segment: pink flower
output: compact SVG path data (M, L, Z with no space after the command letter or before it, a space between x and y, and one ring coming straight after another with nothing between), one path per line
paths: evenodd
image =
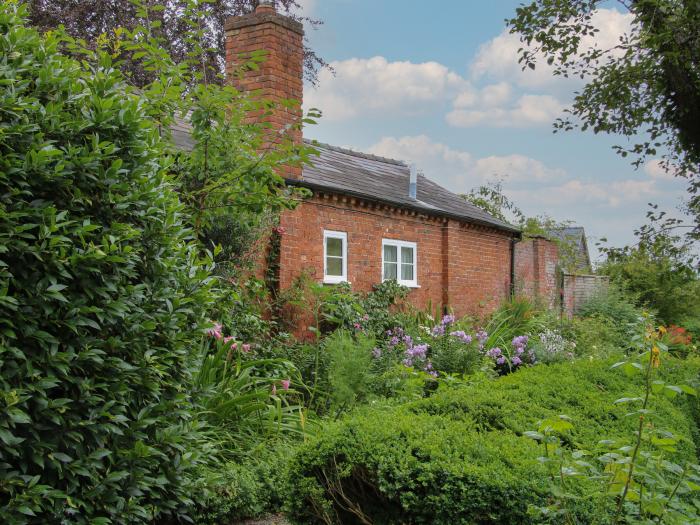
M251 345L249 344L243 344L241 348L241 349L244 353L248 353L250 351L251 347Z
M362 328L361 327L360 323L354 323L354 328L358 330Z
M238 344L237 342L233 342L231 345L231 350L235 350L234 351L238 348Z
M219 323L215 322L212 328L210 328L206 330L206 334L217 339L218 340L222 338L222 325Z
M234 337L232 336L226 336L228 337L224 337L223 340L224 343L228 343L234 339Z
M287 379L283 380L280 381L283 390L289 390L291 382L291 380Z
M286 233L286 229L282 226L278 226L274 228L274 232L280 235L282 235Z

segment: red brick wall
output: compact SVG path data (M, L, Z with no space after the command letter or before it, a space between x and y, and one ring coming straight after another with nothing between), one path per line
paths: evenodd
M559 300L559 288L557 271L559 259L557 244L544 238L537 237L520 241L515 245L515 268L516 278L515 293L533 300L542 300L548 308L552 308L556 306Z
M427 216L391 207L371 204L347 197L328 195L319 195L301 204L296 210L282 213L281 224L285 229L280 248L280 289L286 289L304 270L320 281L323 277L323 229L346 232L348 239L348 279L352 284L353 290L366 292L381 281L382 238L416 242L418 262L417 275L419 288L412 288L408 300L418 308L425 308L429 303L434 307L447 304L459 315L488 313L508 296L510 283L510 236L498 231Z

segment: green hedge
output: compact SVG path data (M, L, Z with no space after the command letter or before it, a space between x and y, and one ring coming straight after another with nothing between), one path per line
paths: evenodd
M567 413L575 426L570 443L592 448L600 439L630 434L635 422L623 416L626 408L612 405L615 400L639 391L639 385L619 371L610 369L611 362L595 361L534 367L493 381L486 380L469 386L444 390L429 398L394 408L366 409L346 420L329 426L320 437L302 448L292 461L289 475L287 503L291 518L298 523L319 523L324 522L361 523L360 514L373 523L498 524L517 524L538 522L527 513L529 504L542 504L546 497L547 476L537 457L543 454L532 440L522 436L522 431L535 429L539 419ZM697 457L693 437L698 404L689 400L655 398L655 408L665 427L687 438L677 454L688 458ZM679 379L698 374L698 365L687 362L682 367L666 363L667 376ZM582 523L589 523L602 513L582 499L574 510Z
M78 62L61 54L64 43L55 33L43 36L24 25L25 8L15 2L0 0L0 235L0 520L3 524L48 523L150 523L159 518L178 515L190 501L185 469L191 460L187 432L190 404L186 395L188 354L209 297L206 272L197 266L178 198L168 183L165 156L156 124L148 119L143 105L105 56L100 65Z

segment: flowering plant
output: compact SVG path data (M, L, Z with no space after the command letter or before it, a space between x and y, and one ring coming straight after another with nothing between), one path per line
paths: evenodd
M575 353L576 346L575 342L565 339L559 331L546 328L537 336L532 345L532 349L537 361L544 363L551 363L571 360L575 357Z

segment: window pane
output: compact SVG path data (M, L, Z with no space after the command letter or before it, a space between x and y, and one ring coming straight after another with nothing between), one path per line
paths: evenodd
M384 261L387 262L397 262L397 246L385 245L384 248Z
M342 261L342 257L327 257L326 273L330 276L342 276L343 274Z
M413 265L412 263L410 264L402 264L401 267L401 279L405 281L412 281L414 280L413 269Z
M397 279L397 264L392 262L385 262L384 267L384 279L386 280L393 279Z
M342 245L343 241L339 238L326 238L327 245L326 249L327 251L327 255L330 256L342 257Z
M402 247L401 250L401 262L404 263L408 263L413 264L413 248L409 247Z

